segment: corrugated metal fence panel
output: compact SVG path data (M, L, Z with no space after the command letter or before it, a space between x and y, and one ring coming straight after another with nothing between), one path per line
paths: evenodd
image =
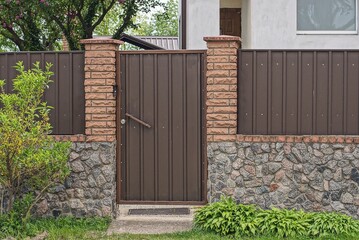
M44 99L50 106L54 107L50 114L50 121L53 128L53 134L65 135L66 134L85 134L85 104L84 81L84 52L17 52L15 53L0 53L0 79L7 80L6 91L10 92L12 88L11 81L16 77L17 73L14 67L17 62L22 61L26 69L31 68L35 62L40 62L41 69L45 69L46 63L53 63L51 70L54 74L51 79L53 81L45 92Z
M120 58L122 101L122 118L126 118L127 122L122 131L123 135L122 148L122 180L120 200L128 201L203 201L202 189L204 173L201 166L203 162L202 142L202 93L204 74L204 52L196 53L178 52L159 52L155 53L145 52L133 53L119 52ZM125 112L130 114L149 124L152 128L148 128L125 116Z
M359 50L322 50L318 51L304 50L240 50L238 59L239 63L238 130L239 134L253 134L276 135L280 134L303 135L332 135L336 134L351 135L359 135Z

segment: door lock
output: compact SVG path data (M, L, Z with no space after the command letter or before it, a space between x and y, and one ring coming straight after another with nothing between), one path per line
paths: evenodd
M123 125L127 122L126 121L125 119L121 119L120 123Z

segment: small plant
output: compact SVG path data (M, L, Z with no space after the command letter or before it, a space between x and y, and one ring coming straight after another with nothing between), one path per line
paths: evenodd
M263 234L267 234L280 237L285 237L304 236L308 235L308 229L310 225L310 215L302 211L282 209L272 208L274 209L263 211L257 215L258 219L260 228L260 232Z
M238 205L234 202L232 198L226 197L222 197L220 201L206 206L197 211L195 217L195 225L206 230L210 230L223 235L228 235L238 233L245 235L256 234L257 228L257 222L255 219L257 209L251 205Z
M50 72L51 65L47 64L45 72L41 70L38 62L34 64L34 67L30 70L25 71L23 64L20 61L15 67L19 74L13 81L13 93L6 93L4 90L5 81L0 81L0 106L0 185L5 193L0 201L0 205L11 222L16 216L23 227L31 215L31 211L36 203L42 198L48 188L57 183L62 182L69 173L69 169L67 164L70 142L57 142L50 135L52 128L49 122L49 114L50 108L42 99L45 90L50 82L50 77L54 73Z
M312 214L310 227L309 229L310 235L315 236L326 236L335 234L346 235L350 235L359 233L359 221L353 219L353 218L343 214L337 213L332 213L323 212L317 213Z

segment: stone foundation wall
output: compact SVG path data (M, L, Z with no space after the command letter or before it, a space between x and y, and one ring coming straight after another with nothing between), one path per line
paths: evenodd
M359 218L359 145L351 144L290 143L269 143L233 142L223 142L219 143L208 143L208 202L218 201L222 194L232 196L239 202L249 204L255 204L266 209L272 207L303 209L307 211L338 211Z
M71 168L71 173L63 185L60 185L51 189L44 200L40 202L36 210L37 214L44 216L72 215L77 217L88 216L110 216L114 213L116 202L116 156L115 143L101 142L93 142L91 143L73 143L70 156L69 164Z

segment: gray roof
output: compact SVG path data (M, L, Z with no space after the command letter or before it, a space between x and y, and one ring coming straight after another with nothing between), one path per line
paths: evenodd
M158 46L167 50L178 50L179 48L179 38L177 37L158 36L135 36L138 38L145 41Z

